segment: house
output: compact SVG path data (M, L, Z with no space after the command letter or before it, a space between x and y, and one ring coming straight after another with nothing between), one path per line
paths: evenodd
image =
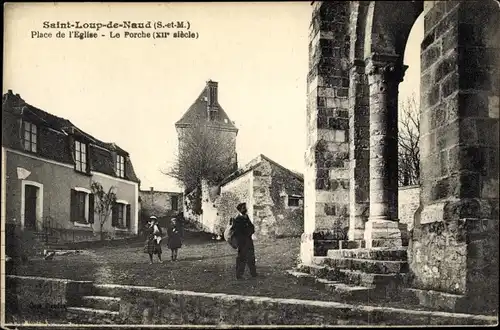
M183 194L180 192L158 191L152 187L148 190L140 190L139 193L140 208L139 217L141 226L145 225L148 221L149 217L153 215L157 217L161 226L167 228L167 221L176 216L183 211Z
M51 114L25 102L18 94L13 94L10 89L2 98L2 218L9 227L17 227L23 231L34 232L49 232L63 242L87 241L100 239L101 227L98 214L94 211L99 199L91 192L91 183L96 182L101 184L106 192L113 186L117 197L112 209L111 215L103 225L102 230L104 236L114 238L127 237L138 233L139 189L139 180L136 175L128 152L113 143L105 143L81 130L70 121Z
M255 238L269 238L299 236L303 233L304 215L304 180L302 175L288 169L263 155L259 155L242 168L228 176L216 186L211 186L203 181L201 192L201 202L202 214L195 219L200 223L203 230L215 234L222 234L230 218L238 214L236 207L239 203L243 202L247 203L248 213L255 226ZM188 202L185 212L185 217L196 218L190 211Z

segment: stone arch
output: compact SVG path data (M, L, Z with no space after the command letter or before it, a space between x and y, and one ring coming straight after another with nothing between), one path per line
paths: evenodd
M411 29L419 15L423 10L423 1L400 1L396 2L382 1L371 1L368 6L364 35L365 38L364 57L368 58L375 54L399 55L402 59L406 45Z

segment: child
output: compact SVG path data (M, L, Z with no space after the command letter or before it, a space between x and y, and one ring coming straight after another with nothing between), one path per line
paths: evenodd
M182 246L181 235L177 227L177 222L175 218L171 218L171 225L168 230L168 239L167 244L168 246L171 250L172 254L171 259L172 257L172 261L177 261L178 249Z

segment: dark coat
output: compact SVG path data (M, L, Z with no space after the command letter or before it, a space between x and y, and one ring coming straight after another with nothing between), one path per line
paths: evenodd
M243 215L239 214L233 221L234 236L238 242L238 246L247 245L248 241L252 241L252 236L255 232L255 228L253 224L247 215Z
M181 234L177 228L169 228L167 234L168 234L167 245L170 249L174 249L181 248L182 244Z

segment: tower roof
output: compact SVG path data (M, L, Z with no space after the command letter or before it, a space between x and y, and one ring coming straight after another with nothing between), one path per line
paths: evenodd
M209 117L209 110L214 112L215 114L210 121L211 125L225 129L235 131L239 131L219 103L217 99L217 83L210 80L192 105L188 109L179 121L176 122L175 127L187 127L191 125L199 123L203 121L208 121Z

